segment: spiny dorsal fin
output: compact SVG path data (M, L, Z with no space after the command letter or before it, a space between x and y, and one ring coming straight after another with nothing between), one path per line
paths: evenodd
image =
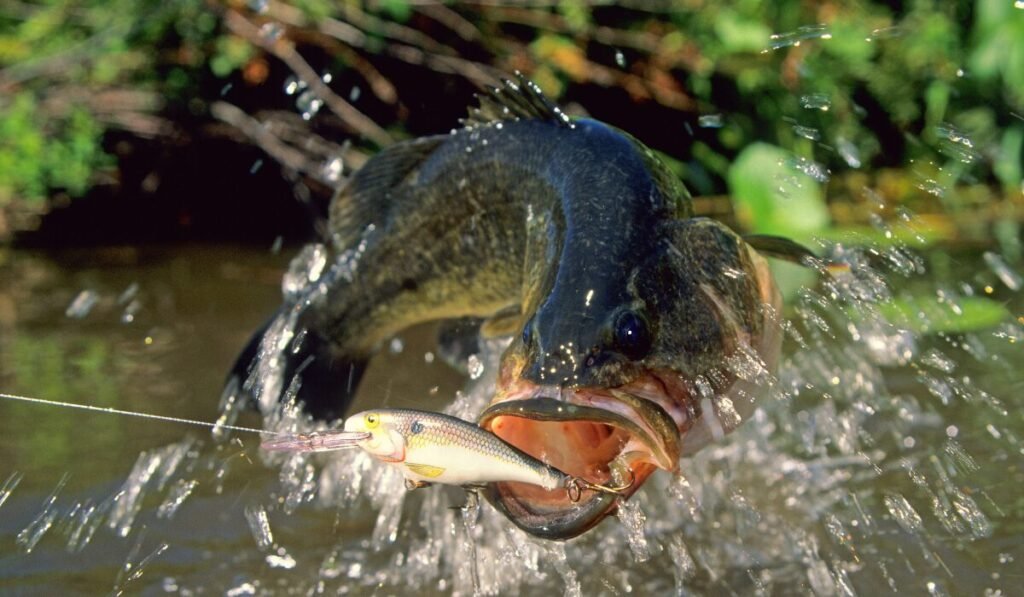
M330 227L336 247L346 249L355 246L364 230L377 219L385 217L390 206L390 197L402 183L414 179L420 166L442 142L447 139L449 135L438 135L401 142L387 148L372 159L351 177L347 185L341 189L336 197L332 200L329 213Z
M743 236L743 240L763 255L792 262L804 266L809 266L811 262L817 259L816 255L806 247L792 240L782 237L771 235L752 234Z
M516 71L516 81L504 79L499 87L490 86L482 93L477 95L479 107L471 108L467 117L461 120L464 127L469 127L503 121L526 119L535 119L550 122L559 126L572 128L572 122L567 115L544 95L538 86Z

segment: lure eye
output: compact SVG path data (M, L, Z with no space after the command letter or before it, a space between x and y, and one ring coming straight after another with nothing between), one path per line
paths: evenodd
M614 348L631 360L639 360L647 356L652 344L651 334L646 321L642 316L632 310L625 310L617 316L614 326Z
M375 413L370 413L365 416L365 425L367 429L371 429L375 428L379 425L380 421L379 416Z

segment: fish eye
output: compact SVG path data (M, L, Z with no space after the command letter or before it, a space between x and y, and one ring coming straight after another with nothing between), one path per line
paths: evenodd
M379 423L379 416L375 413L370 413L365 416L365 424L368 429L371 429L377 427Z
M624 310L616 318L614 326L614 349L621 353L631 360L640 360L648 354L652 343L651 335L646 320L639 314L631 310Z

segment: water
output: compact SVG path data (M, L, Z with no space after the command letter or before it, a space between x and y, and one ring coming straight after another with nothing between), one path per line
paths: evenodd
M259 454L256 436L65 409L0 401L0 496L0 591L171 593L257 594L314 592L463 594L508 592L619 593L860 593L902 591L939 594L1013 593L1024 536L1024 513L1018 496L1022 475L1019 356L1020 323L963 334L913 334L880 320L877 303L913 287L942 292L954 305L969 290L1005 302L1016 317L1024 306L1010 265L997 254L957 253L955 268L939 279L930 254L876 247L872 259L847 247L832 254L850 265L849 276L826 280L793 298L779 374L771 375L752 355L737 355L728 365L739 375L770 387L750 421L681 465L680 475L656 474L624 509L623 522L611 519L578 540L563 544L537 541L516 530L484 503L475 512L458 489L433 488L407 493L396 473L356 451L334 456ZM7 252L0 268L0 379L4 391L203 420L259 426L260 419L220 392L223 378L238 348L280 303L282 273L290 270L286 290L295 295L329 275L340 275L318 250L272 252L234 247L187 247L172 249L120 248L57 254ZM472 418L489 396L501 343L486 344L469 366L478 379L464 380L434 355L432 327L401 336L402 350L383 350L374 361L355 408L376 404L437 409ZM96 305L80 319L65 318L65 309L84 288L96 293ZM131 322L122 319L126 303L139 301ZM722 426L731 425L729 408L718 405ZM279 411L275 425L300 425Z

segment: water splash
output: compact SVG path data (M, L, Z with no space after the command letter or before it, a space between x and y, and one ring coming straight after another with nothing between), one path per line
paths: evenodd
M828 94L820 93L802 95L800 98L800 106L806 109L815 110L826 112L830 110L832 104L832 100Z
M707 114L698 116L698 125L702 128L721 128L724 124L723 116L720 114Z
M0 485L0 507L2 507L21 481L23 477L22 473L16 471L10 474L2 485Z
M49 496L44 500L42 509L33 521L16 536L16 543L27 553L31 553L45 533L52 527L58 515L56 504L57 498L69 479L69 475L65 473Z
M1019 291L1022 287L1022 276L1008 266L1001 256L990 251L986 251L983 255L984 261L1006 287L1014 291Z
M265 509L262 505L252 505L245 508L244 513L250 529L259 549L265 551L269 549L273 544L273 535L271 530L267 513Z
M73 319L82 319L88 316L99 300L99 296L96 291L89 289L84 289L78 293L65 310L66 317Z
M157 509L157 517L169 519L174 517L177 511L198 485L198 481L194 479L190 480L178 479L173 485L167 496Z
M824 24L817 24L802 26L791 32L772 34L769 38L769 47L761 53L788 47L798 47L805 41L813 40L817 39L828 40L832 38L831 32L828 26Z

